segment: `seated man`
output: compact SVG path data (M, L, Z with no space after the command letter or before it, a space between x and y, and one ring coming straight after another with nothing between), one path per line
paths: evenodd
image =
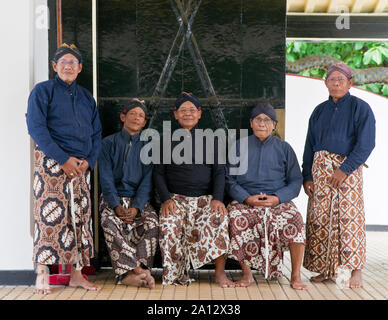
M233 282L228 279L224 270L227 250L229 246L228 225L227 211L222 201L224 193L225 180L224 165L218 165L216 161L212 164L195 164L196 153L202 153L204 161L206 146L204 142L201 150L196 144L195 129L202 113L199 100L192 94L182 93L175 102L174 116L183 130L185 139L190 142L188 154L183 156L187 159L178 165L177 157L174 148L186 141L171 141L172 159L171 163L155 165L153 173L155 186L162 202L160 218L160 244L163 261L163 285L170 284L189 284L193 280L189 278L190 262L195 269L214 261L216 268L216 281L223 287L234 286ZM166 146L162 150L165 155L169 152ZM213 158L217 161L217 151Z
M126 285L154 287L155 282L149 270L152 266L158 242L158 217L155 211L147 201L150 199L152 190L152 165L144 165L140 158L140 152L145 142L140 141L140 132L146 123L146 107L143 100L133 99L120 115L123 126L122 130L103 139L101 152L98 161L102 195L100 204L101 224L104 231L105 239L115 273L121 283ZM142 268L143 264L147 269Z
M226 190L234 200L228 206L230 223L229 228L231 242L229 257L239 261L243 272L242 280L237 282L237 286L249 286L254 280L250 267L262 272L266 278L278 277L282 276L281 270L282 266L283 250L290 249L292 267L291 286L295 289L307 289L306 285L301 281L300 272L304 249L305 236L303 220L301 215L291 200L299 195L302 183L302 176L295 153L289 144L271 135L277 123L275 109L269 104L259 104L252 110L250 124L254 134L246 138L248 150L239 150L244 144L242 140L237 141L237 155L241 155L240 161L247 156L248 164L248 170L244 174L229 175L230 165L226 177Z

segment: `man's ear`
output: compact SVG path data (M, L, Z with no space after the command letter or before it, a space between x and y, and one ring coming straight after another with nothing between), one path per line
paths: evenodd
M122 113L120 115L120 120L124 123L125 122L126 114Z
M147 118L144 118L144 123L142 127L143 128L146 126L147 122Z
M52 60L51 62L53 70L56 72L57 72L57 66L56 62Z

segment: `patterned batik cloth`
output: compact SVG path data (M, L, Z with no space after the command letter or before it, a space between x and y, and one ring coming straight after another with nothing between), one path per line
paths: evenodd
M178 209L176 213L172 214L170 213L168 217L163 217L160 213L160 245L163 261L163 285L172 284L182 284L186 285L194 280L189 278L190 264L196 269L227 253L229 245L228 224L228 216L218 213L212 212L210 205L212 198L211 194L198 197L190 197L171 193L171 197Z
M314 197L309 199L306 228L306 246L304 258L304 267L310 271L322 274L327 278L334 277L338 267L347 268L351 270L360 269L364 267L366 256L366 242L364 209L362 185L363 185L362 171L361 167L348 176L338 190L331 187L327 180L341 164L345 159L345 157L324 151L315 152L312 171L314 186Z
M152 206L148 202L143 210L135 218L132 224L127 224L121 220L109 206L105 199L101 196L100 206L101 224L104 232L105 240L111 260L113 268L117 277L121 276L142 264L148 268L152 268L155 254L158 242L159 224L157 214ZM125 208L131 208L132 198L120 197L120 203Z
M282 276L283 259L283 252L289 249L289 243L305 243L305 232L303 218L292 201L283 203L271 208L256 208L234 201L228 205L229 219L230 219L229 228L230 239L231 243L228 257L243 263L252 268L256 269L265 275L265 278L273 278Z
M33 184L34 202L34 239L33 262L46 265L59 264L75 264L78 270L79 269L90 264L90 260L93 256L93 237L90 200L90 172L88 169L84 175L70 179L59 166L56 161L48 157L39 149L35 149L34 156L34 180ZM74 231L74 221L76 226Z

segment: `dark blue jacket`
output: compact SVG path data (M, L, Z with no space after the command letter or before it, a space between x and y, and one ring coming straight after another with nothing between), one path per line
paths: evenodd
M364 101L352 95L348 92L345 96L339 99L335 104L331 97L326 101L317 106L310 117L303 158L302 171L304 181L312 181L312 176L311 172L313 162L314 152L323 150L343 156L348 156L339 168L343 173L350 174L361 166L367 159L375 146L375 117L369 105Z
M140 141L140 133L131 136L124 128L120 131L103 139L102 144L102 148L98 160L99 175L103 196L111 208L120 205L120 197L127 197L134 198L131 206L137 208L142 212L147 202L151 198L152 188L152 164L146 165L141 162L140 155L141 148L148 142ZM132 146L128 149L130 138L132 142Z
M237 148L236 153L238 157L248 157L248 169L246 173L238 175L230 175L230 168L235 167L228 164L226 175L226 190L231 197L241 203L249 196L263 193L269 195L274 195L278 197L281 203L290 201L298 196L302 185L302 177L299 165L295 153L289 144L271 135L262 143L254 134L244 139L248 139L248 151L240 150L241 140L236 143ZM240 164L245 160L241 159Z
M71 156L82 158L87 160L92 169L95 165L101 146L101 125L98 112L94 98L89 91L73 82L70 86L61 80L57 75L54 79L39 83L35 86L30 95L28 101L27 120L28 132L45 155L55 160L61 165L65 163Z

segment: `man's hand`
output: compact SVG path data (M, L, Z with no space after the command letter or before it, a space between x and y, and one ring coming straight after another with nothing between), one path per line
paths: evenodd
M331 184L334 188L338 188L342 185L343 181L347 178L347 176L344 172L337 168L334 172L332 176L327 179L327 182Z
M127 224L131 224L133 220L130 216L127 208L126 210L122 205L119 205L115 207L114 210L116 214L123 222Z
M161 213L163 217L168 217L169 213L175 213L178 209L175 203L172 199L167 199L162 205L161 209Z
M82 172L82 173L86 173L85 172L89 167L89 163L85 160L81 160L81 162L79 166L79 167Z
M60 165L60 167L65 173L68 177L73 178L82 174L83 173L79 165L83 160L81 160L75 157L71 157L62 165Z
M252 207L255 207L257 204L257 200L258 202L259 195L254 195L250 196L244 200L244 203Z
M309 198L312 198L313 197L314 189L314 185L313 181L307 181L303 183L304 190L306 194L307 194Z
M257 200L256 203L255 207L274 207L280 204L280 199L276 196L268 195L264 195L264 197L262 197L267 199L261 200Z
M222 202L218 200L212 200L210 203L210 207L213 212L219 213L225 215L228 213L228 212L223 202Z
M133 221L138 213L139 213L139 209L137 208L128 208L127 211L127 218L133 222Z
M260 194L252 195L247 198L244 200L245 204L246 204L252 207L256 207L260 206L262 200L265 200L269 197L265 194L261 193Z
M248 205L252 207L258 208L259 207L273 207L279 204L280 202L279 198L276 196L267 195L262 193L259 194L250 196L243 201Z

